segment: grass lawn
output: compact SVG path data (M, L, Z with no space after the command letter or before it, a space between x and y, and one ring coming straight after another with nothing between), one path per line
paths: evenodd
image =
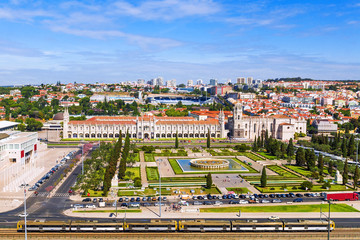
M286 177L297 178L298 176L279 166L275 165L271 165L266 167L271 170L284 177Z
M206 178L204 177L192 177L188 176L190 177L162 177L161 180L163 182L206 182Z
M299 166L290 165L286 165L284 166L302 175L307 177L311 177L312 173L312 172L303 167Z
M159 180L158 168L156 167L146 167L147 180L148 179L150 181L155 181Z
M116 210L76 210L78 211L74 211L72 212L83 213L116 213ZM142 212L142 210L140 209L125 209L127 210L118 209L117 211L118 213L127 212Z
M236 193L237 194L241 194L249 192L248 188L244 187L239 187L241 188L225 188L229 191L232 191Z
M251 152L240 152L240 155L246 156L247 157L254 161L263 161L266 160L258 156Z
M126 172L128 172L129 171L134 173L133 177L131 178L133 179L137 177L140 177L140 167L127 167L126 170L124 180L128 180L130 179L126 176Z
M88 195L88 194L84 195L86 194L81 195L83 196L81 197L103 197L103 191L99 191L89 190L87 192L89 193L89 196Z
M257 152L258 154L266 158L272 160L274 160L279 159L275 156L273 156L264 152Z
M135 154L135 158L133 159L137 162L141 162L140 161L139 153L133 153Z
M144 156L145 162L155 162L154 154L150 153L145 153Z
M46 145L51 146L77 146L80 144L76 143L49 143Z
M238 207L232 207L204 208L200 208L200 212L240 212L238 211L247 212L320 212L320 208L324 209L328 209L328 204L313 204L309 205L294 205L260 206ZM346 204L331 204L331 212L359 212L358 210Z
M176 160L177 159L168 159L169 162L172 168L176 175L177 174L182 174L183 172L180 166Z

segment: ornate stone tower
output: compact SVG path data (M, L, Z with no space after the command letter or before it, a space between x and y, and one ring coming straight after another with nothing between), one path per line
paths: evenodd
M236 104L233 111L233 118L232 125L233 123L232 130L233 130L232 135L235 138L243 138L244 136L244 130L241 126L242 118L242 107L241 103L236 103Z
M63 138L68 138L68 130L69 116L68 107L66 106L64 111L63 118Z
M225 132L225 116L223 111L221 109L219 115L220 132L220 138L224 138L226 137Z

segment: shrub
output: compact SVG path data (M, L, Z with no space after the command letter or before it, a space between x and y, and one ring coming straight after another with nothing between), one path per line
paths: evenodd
M271 190L275 190L275 188L273 187L271 188L269 189Z
M301 188L305 190L308 189L306 190L311 190L313 188L313 184L312 183L308 181L304 181L301 185Z
M134 187L142 187L141 181L142 180L138 179L134 182Z
M298 188L295 186L293 186L292 189L295 190Z

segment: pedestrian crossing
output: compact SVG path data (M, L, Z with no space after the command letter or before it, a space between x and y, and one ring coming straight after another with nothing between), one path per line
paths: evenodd
M29 197L46 197L50 195L50 193L48 192L40 192L36 195L35 193L31 193L33 194ZM54 197L68 197L71 195L68 193L55 193L51 196Z

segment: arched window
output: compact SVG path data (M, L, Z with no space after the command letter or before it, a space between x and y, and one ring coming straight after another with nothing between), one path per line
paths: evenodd
M240 129L240 124L238 124L238 129Z
M246 129L248 126L246 122L245 127Z

